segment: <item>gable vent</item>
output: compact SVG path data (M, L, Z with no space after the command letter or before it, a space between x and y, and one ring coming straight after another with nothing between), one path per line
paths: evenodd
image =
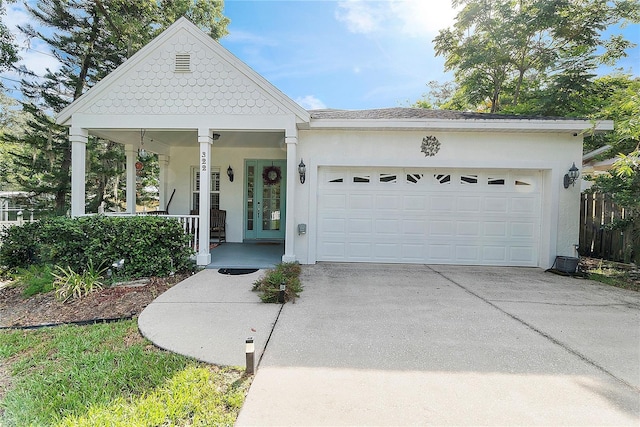
M175 59L175 72L190 72L191 56L190 54L176 54Z

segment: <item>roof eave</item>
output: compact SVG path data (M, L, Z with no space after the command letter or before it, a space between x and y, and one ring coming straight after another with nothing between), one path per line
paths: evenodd
M339 129L362 130L416 130L420 129L458 131L515 131L538 132L571 132L581 134L588 134L604 132L614 130L613 121L605 120L593 122L586 120L555 120L543 119L539 120L525 119L405 119L312 119L309 128L323 130Z

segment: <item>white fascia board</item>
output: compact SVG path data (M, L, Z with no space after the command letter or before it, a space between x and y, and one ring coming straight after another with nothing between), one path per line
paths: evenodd
M143 128L161 130L192 129L201 129L232 130L281 131L295 128L295 118L294 114L286 115L218 115L214 114L208 115L156 115L152 114L144 115L116 115L84 114L78 113L73 115L72 125L79 128L92 129L138 129Z
M316 129L335 130L339 129L360 130L423 130L476 131L499 131L508 132L512 131L537 132L569 132L589 134L593 132L603 132L613 130L613 121L605 120L594 122L583 120L556 120L500 119L496 120L488 119L482 120L472 119L355 119L312 119L310 123L310 129Z

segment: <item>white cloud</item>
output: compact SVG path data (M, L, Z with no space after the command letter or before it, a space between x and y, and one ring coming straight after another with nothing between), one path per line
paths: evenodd
M307 96L295 98L297 99L294 101L304 108L308 110L326 109L328 107L321 100L312 95L307 95Z
M383 0L379 1L363 0L340 0L335 15L337 20L343 22L351 32L366 34L381 32L398 31L414 37L427 36L432 37L440 30L452 25L456 12L451 6L450 0Z
M362 0L344 0L338 2L338 7L335 13L336 19L346 24L348 30L354 33L370 33L379 30L383 17L383 8L376 6L369 2Z

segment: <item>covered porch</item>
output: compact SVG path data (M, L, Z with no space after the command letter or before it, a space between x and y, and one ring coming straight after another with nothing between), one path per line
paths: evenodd
M216 256L216 251L209 252L211 209L223 210L226 214L226 243L275 241L284 243L283 262L296 260L294 244L295 233L294 212L296 186L300 185L297 170L300 159L297 152L298 130L309 124L310 114L183 17L134 55L108 76L58 114L57 123L69 127L72 163L71 216L92 214L86 211L86 148L89 137L93 136L124 145L126 154L126 204L123 214L136 215L136 172L142 152L158 154L159 169L159 214L180 217L196 225L186 226L186 230L195 231L193 246L197 249L197 264L208 266Z
M122 143L126 153L126 207L120 212L107 214L120 216L150 214L176 219L182 223L185 233L191 236L190 246L196 251L197 265L204 266L212 265L229 268L230 253L251 261L256 256L247 256L247 248L267 246L272 243L279 243L283 249L278 262L295 260L292 243L286 251L288 236L296 236L287 212L295 198L292 190L298 181L296 147L297 137L286 137L286 130L233 130L217 131L207 130L206 135L196 130L140 129L85 129L86 140L90 135ZM158 154L159 203L158 211L140 212L137 200L137 175L141 152ZM83 159L86 155L86 142L78 143L72 134L72 217L96 213L86 212L85 175ZM223 241L212 227L213 217L220 211L225 213ZM217 249L223 246L234 247L235 251L224 250L209 251L210 243L220 243ZM269 262L260 261L259 269L272 264L274 251L270 251ZM243 262L233 263L243 267ZM215 257L222 257L219 264ZM259 254L259 250L249 252Z

